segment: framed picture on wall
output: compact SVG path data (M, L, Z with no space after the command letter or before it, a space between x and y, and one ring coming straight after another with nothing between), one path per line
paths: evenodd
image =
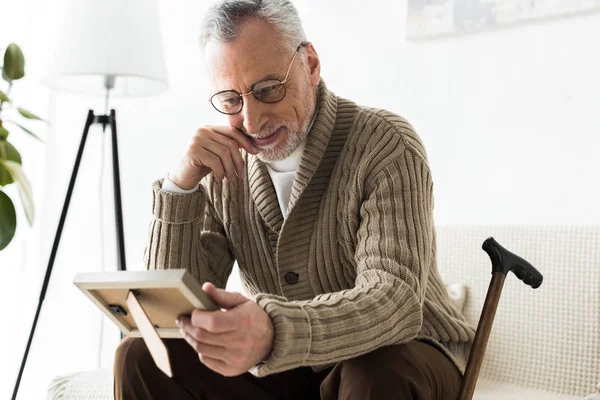
M497 28L534 20L572 15L600 10L600 0L407 0L408 9L407 18L407 35L409 39L425 39L448 35L468 33Z

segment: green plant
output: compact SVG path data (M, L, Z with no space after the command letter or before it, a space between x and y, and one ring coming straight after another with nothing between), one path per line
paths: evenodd
M8 194L1 188L13 183L17 184L22 205L29 224L33 225L34 215L34 206L31 186L22 169L22 159L20 154L17 150L8 140L9 132L5 125L6 122L11 127L16 127L40 141L42 140L30 130L12 118L16 117L42 121L39 117L20 107L16 107L9 96L14 82L24 77L25 58L21 50L16 44L12 43L5 50L1 71L3 80L9 84L6 92L0 91L0 252L12 241L16 230L17 222L15 206Z

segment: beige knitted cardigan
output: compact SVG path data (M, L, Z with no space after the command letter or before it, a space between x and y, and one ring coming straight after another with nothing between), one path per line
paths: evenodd
M425 340L441 348L463 372L474 331L450 300L437 270L431 175L422 143L413 129L403 118L382 110L363 108L330 92L322 81L320 86L318 111L296 174L286 218L282 217L275 191L264 163L244 151L247 179L223 183L208 175L194 194L178 194L161 190L162 180L153 183L153 216L144 258L148 269L187 268L200 283L210 281L223 288L236 260L239 266L244 286L271 318L275 329L274 347L268 359L249 371L258 376L303 366L313 366L316 370L335 362L355 357L383 346L403 343L416 339Z

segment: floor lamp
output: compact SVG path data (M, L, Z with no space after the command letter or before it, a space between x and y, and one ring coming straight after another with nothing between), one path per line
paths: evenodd
M90 126L100 124L104 131L108 125L111 131L114 194L118 264L119 270L125 270L126 266L117 136L116 111L108 109L109 96L143 96L161 93L167 88L167 76L157 10L156 0L69 0L66 5L63 23L55 25L61 27L56 48L53 48L53 57L47 77L42 82L52 89L105 96L105 115L97 115L89 109L71 176L43 282L36 312L11 399L16 399L31 345L51 275Z

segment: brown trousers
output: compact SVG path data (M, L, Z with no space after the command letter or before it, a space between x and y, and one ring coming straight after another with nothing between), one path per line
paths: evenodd
M451 361L437 348L419 341L413 341L406 344L384 347L356 358L340 362L332 368L316 373L310 368L304 367L258 378L248 373L235 377L225 377L209 369L202 364L194 351L183 339L165 339L170 355L174 378L169 378L156 367L142 339L125 338L116 351L114 370L114 392L116 400L137 400L174 399L178 400L247 399L253 400L272 399L345 399L369 400L390 399L407 400L411 399L426 400L456 400L462 378L460 373Z

